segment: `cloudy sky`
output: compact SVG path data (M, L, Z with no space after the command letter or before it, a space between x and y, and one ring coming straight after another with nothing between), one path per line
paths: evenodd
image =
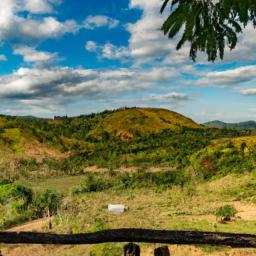
M225 61L218 61L214 64L206 62L206 56L200 56L195 64L189 59L187 46L178 52L174 49L178 39L168 40L159 29L167 14L160 15L159 10L162 0L100 0L96 1L72 0L0 0L0 113L14 115L34 115L44 117L52 117L56 115L76 115L127 106L148 106L168 108L186 115L199 122L219 119L225 121L256 120L256 53L254 45L256 40L256 32L251 25L240 35L238 47L234 51L226 53Z

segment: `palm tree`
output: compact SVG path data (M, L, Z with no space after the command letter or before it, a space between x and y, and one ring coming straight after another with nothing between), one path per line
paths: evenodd
M207 53L209 61L215 61L218 56L222 59L224 58L225 47L228 46L231 50L235 48L237 44L237 36L250 21L256 26L256 0L164 0L161 10L161 14L170 3L171 14L164 23L162 27L163 32L172 38L182 30L182 35L180 40L177 45L177 51L188 41L190 44L190 56L194 62L197 56L197 51L205 52Z

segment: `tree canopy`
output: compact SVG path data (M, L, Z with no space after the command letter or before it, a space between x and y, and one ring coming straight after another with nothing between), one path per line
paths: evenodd
M238 34L242 32L245 27L251 22L256 27L256 0L175 0L164 0L161 10L161 14L170 5L170 15L164 23L162 27L163 32L170 38L173 38L181 32L181 37L176 47L178 51L187 41L190 45L190 56L194 62L197 57L197 52L205 52L208 56L208 60L214 62L218 57L223 60L226 46L231 50L236 47L238 39Z

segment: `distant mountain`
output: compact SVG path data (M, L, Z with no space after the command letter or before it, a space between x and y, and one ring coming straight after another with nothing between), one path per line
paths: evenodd
M240 129L255 130L256 128L256 121L249 121L237 123L227 123L217 120L213 121L212 121L202 124L204 125L211 128L218 128L235 129Z
M28 120L40 120L41 119L42 121L43 118L36 117L34 116L16 116L16 118Z

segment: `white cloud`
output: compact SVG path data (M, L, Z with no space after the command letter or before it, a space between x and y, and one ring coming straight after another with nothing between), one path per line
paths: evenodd
M41 40L49 38L56 38L66 33L75 33L80 28L74 20L69 20L62 22L58 21L56 18L49 16L45 16L43 17L37 14L45 13L44 14L48 13L52 11L52 4L59 2L56 0L23 0L19 1L13 0L5 0L0 2L0 41L19 42L23 41L26 42L30 42L34 40ZM30 15L25 16L21 13L26 10Z
M52 4L56 4L60 2L61 1L51 0L25 0L22 7L20 8L23 8L28 11L32 13L48 13L53 12Z
M116 28L118 26L119 22L119 21L110 17L102 15L99 15L95 16L88 16L84 22L84 28L91 30L102 27L107 27L110 29Z
M100 59L104 59L119 60L124 61L126 57L129 58L130 58L130 54L129 50L125 47L121 46L121 47L116 46L110 43L107 43L103 45L100 45L93 41L88 41L87 43L86 41L85 49L90 52L95 52Z
M130 54L126 47L119 47L114 45L110 43L106 43L106 44L102 46L104 47L100 47L101 51L100 57L107 59L121 59L121 60L125 58L130 56Z
M97 47L98 47L96 43L97 42L91 41L87 41L85 47L86 50L90 52L96 52L97 51Z
M78 99L85 100L97 100L110 99L114 97L124 96L127 92L146 91L158 86L158 83L164 80L173 81L177 75L176 70L168 69L159 70L161 68L144 70L140 69L123 69L98 71L82 69L62 68L49 69L43 68L21 68L10 75L0 77L0 96L1 100L7 100L17 102L20 104L44 104L44 99L50 102L60 104L63 102L72 102ZM167 96L178 99L179 97L185 99L185 95L173 94ZM162 74L167 73L164 79Z
M235 86L244 83L252 81L256 79L256 66L252 65L248 66L242 66L237 68L231 69L224 71L217 71L209 72L204 75L199 79L197 80L196 84L202 86Z
M0 61L7 61L7 57L6 56L1 54L0 57Z
M188 94L176 92L168 92L170 93L162 94L152 94L144 98L145 99L149 101L165 102L175 102L186 101L191 99L191 96Z
M57 60L58 56L56 53L51 53L43 51L39 51L32 47L24 46L17 46L15 47L14 48L14 54L18 55L22 55L25 62L32 63L36 63L34 64L41 65L48 64L54 61L55 60Z
M244 89L240 90L240 93L245 96L256 96L256 88L246 88L248 89Z
M142 16L135 24L127 24L126 28L130 35L128 46L116 46L110 43L101 45L97 45L97 53L100 57L110 59L118 59L123 60L126 58L132 58L135 65L139 66L140 64L149 63L156 60L169 65L189 63L191 62L188 57L188 53L185 48L178 52L176 50L177 40L169 40L160 29L166 17L161 15L159 9L160 11L161 2L159 5L159 0L130 0L130 8L140 8L143 12Z

